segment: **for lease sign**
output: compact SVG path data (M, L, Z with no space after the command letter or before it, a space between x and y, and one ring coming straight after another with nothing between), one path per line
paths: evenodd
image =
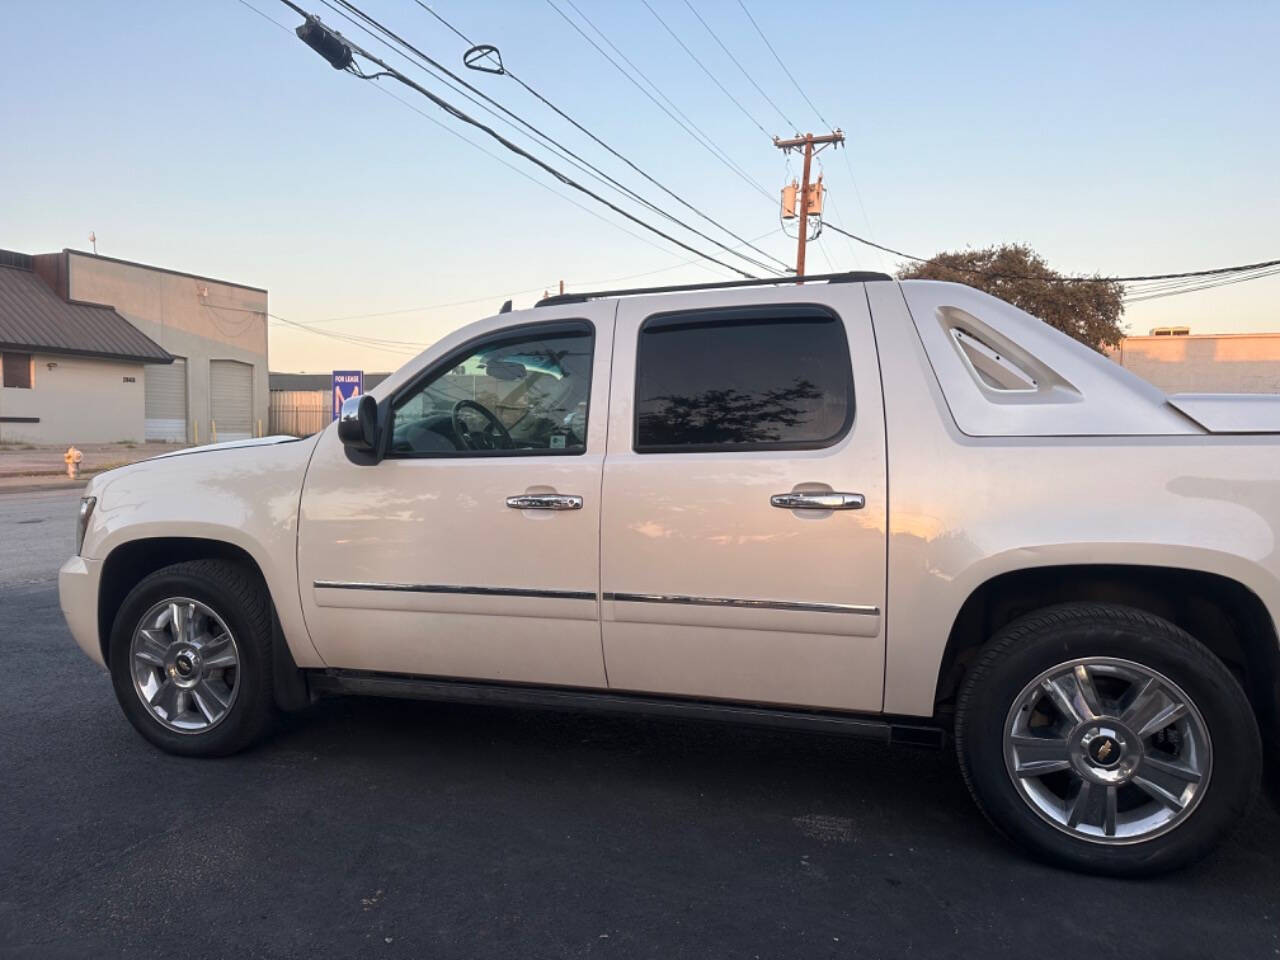
M331 374L331 383L333 402L333 419L335 420L339 417L343 401L363 392L363 371L335 371Z

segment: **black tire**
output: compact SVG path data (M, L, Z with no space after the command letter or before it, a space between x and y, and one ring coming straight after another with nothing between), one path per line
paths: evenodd
M166 752L185 756L206 757L225 756L242 750L268 732L274 719L272 675L272 609L264 585L256 575L239 566L217 560L196 560L165 567L144 578L127 596L115 618L108 653L114 691L127 718L143 737ZM235 672L235 696L225 714L212 728L199 732L180 732L167 728L146 706L134 685L130 649L133 634L147 612L159 603L174 597L188 598L208 606L222 619L234 637L240 660Z
M1116 876L1152 875L1183 867L1205 856L1242 820L1256 796L1261 776L1262 750L1257 721L1240 683L1219 659L1194 638L1170 622L1139 610L1112 604L1077 602L1051 607L1030 614L1005 627L981 651L965 677L958 700L955 729L958 756L966 784L981 810L996 828L1020 846L1048 862L1079 871ZM1095 842L1067 832L1041 816L1016 788L1005 759L1005 732L1010 713L1024 688L1046 671L1079 658L1107 658L1130 661L1161 674L1181 688L1201 715L1212 746L1212 766L1197 805L1167 832L1125 844Z

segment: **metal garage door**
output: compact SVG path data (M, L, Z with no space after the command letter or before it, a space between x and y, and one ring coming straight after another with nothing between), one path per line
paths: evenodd
M248 364L226 360L211 360L210 365L211 418L218 442L251 438L253 432L252 421L253 399L253 367Z
M145 365L144 370L145 418L145 438L149 441L155 440L181 443L187 441L187 372L185 359L175 358L173 364L161 365Z

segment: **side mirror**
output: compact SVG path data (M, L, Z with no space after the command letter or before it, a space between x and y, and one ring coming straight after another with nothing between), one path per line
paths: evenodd
M377 431L377 403L371 395L361 394L344 400L341 407L338 425L338 437L344 445L360 452L372 452L376 449Z

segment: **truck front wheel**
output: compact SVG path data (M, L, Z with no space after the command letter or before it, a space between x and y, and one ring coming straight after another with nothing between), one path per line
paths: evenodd
M109 650L109 663L117 699L130 722L148 740L167 752L190 756L222 756L242 749L267 731L273 716L270 602L259 579L237 566L216 560L198 560L168 566L144 578L127 596L115 619Z
M1113 604L1070 603L1035 612L1005 627L981 652L962 685L956 716L956 743L964 778L980 808L1001 832L1040 857L1070 868L1111 875L1147 875L1178 868L1204 856L1242 819L1257 792L1261 768L1261 745L1256 720L1239 682L1217 657L1176 625L1143 611Z

